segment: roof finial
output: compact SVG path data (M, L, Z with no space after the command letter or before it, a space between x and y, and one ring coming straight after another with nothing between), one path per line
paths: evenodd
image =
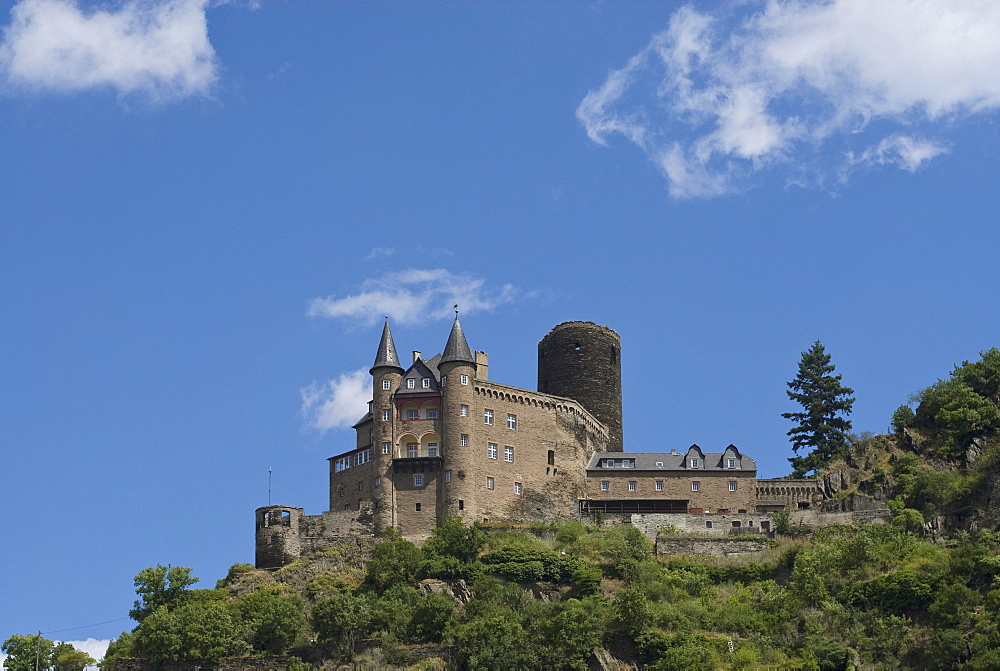
M455 303L454 308L456 315L459 313L458 307L459 308L458 304L456 304Z

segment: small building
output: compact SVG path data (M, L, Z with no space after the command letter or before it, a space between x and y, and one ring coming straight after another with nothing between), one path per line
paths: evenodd
M669 453L596 453L587 466L587 498L581 502L581 513L744 513L755 510L756 461L742 453L731 443L721 452L705 452L696 444L683 453L674 450Z

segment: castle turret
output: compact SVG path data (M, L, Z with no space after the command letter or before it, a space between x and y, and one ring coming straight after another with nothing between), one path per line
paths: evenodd
M610 435L607 451L623 451L622 420L622 397L619 335L608 327L589 322L571 321L556 325L538 344L538 391L576 400L607 427Z
M302 508L277 505L270 505L256 509L256 539L255 566L260 569L272 569L281 567L297 559L301 554L300 523L304 513Z
M395 525L392 490L391 465L395 449L394 415L393 396L399 387L404 370L401 366L388 323L386 319L375 360L370 372L373 378L373 400L371 408L373 427L372 449L379 485L374 488L373 493L375 524L376 531Z
M470 460L472 452L468 447L470 428L469 408L474 407L476 360L467 342L456 312L456 316L445 348L437 367L442 377L442 397L443 467L446 475L438 508L440 521L452 516L462 516L468 519L476 519L476 513L473 508L477 492L471 474L473 470Z

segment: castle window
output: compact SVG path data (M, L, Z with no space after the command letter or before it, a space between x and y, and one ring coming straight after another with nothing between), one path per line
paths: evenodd
M409 377L406 381L406 388L409 389L414 389L415 387L415 379Z
M468 375L462 374L460 377L460 381L462 385L468 385L469 380Z
M452 478L452 473L450 470L446 470L444 475L444 479L445 483L450 483Z
M467 434L461 434L460 437L460 446L465 447L469 446L469 439Z
M608 480L602 480L600 483L600 487L601 491L607 491L609 490L609 486L610 484Z
M504 451L504 455L505 462L514 462L514 448L510 446L505 446Z
M391 410L385 409L387 410L382 410L381 416L383 421L389 421L391 418Z
M484 423L487 425L493 425L493 410L489 409L484 409Z
M385 390L389 390L390 388L390 380L386 379L385 378L382 382L382 389Z
M359 491L363 491L364 489L364 485L363 481L359 481L358 484L358 489Z
M637 485L637 481L628 481L628 490L631 491L636 491Z
M413 487L423 487L423 474L413 474Z
M458 510L464 510L464 500L458 500Z
M415 503L415 511L417 511L417 512L421 511L421 503Z
M465 404L461 404L460 407L460 416L465 417L469 415L469 406Z
M737 460L733 458L728 458L727 461L727 468L731 469L735 469L737 464L736 462Z
M423 378L422 381L422 388L427 389L431 388L430 387L430 379L428 378Z
M380 488L382 484L382 480L381 477L376 477L374 481L374 487L376 488Z
M547 455L547 461L548 465L554 465L555 457L555 455L554 450L548 450Z
M663 491L664 482L661 480L656 480L655 483L655 490L658 491Z
M414 409L406 410L406 420L417 420L419 417L418 410Z
M370 429L369 434L369 441L370 443L373 442L374 438L374 430L372 429Z
M698 458L691 458L690 461L690 467L693 468L699 468L700 466L700 459Z
M345 511L350 511L351 507L350 508L350 503L345 503L344 508Z
M507 428L512 430L516 430L516 415L512 414L507 414Z
M737 482L735 481L729 481L729 491L737 491Z
M498 448L497 444L493 443L488 443L488 448L487 452L488 454L488 458L493 459L498 459Z
M706 528L710 529L713 528L713 522L711 521L706 521L705 526L706 524Z
M407 443L407 454L409 458L414 458L418 457L418 443Z
M691 491L696 492L700 491L700 481L692 481L691 484Z
M383 442L382 445L382 454L390 454L391 452L391 444L388 442Z
M447 385L447 376L442 376L441 381L441 385L442 387Z
M427 452L427 457L438 457L438 443L428 443Z
M493 477L487 477L487 489L492 491L495 487L495 481Z
M427 411L427 418L430 419L435 419L438 417L438 413L437 409L431 409Z
M522 483L518 482L514 482L514 489L515 495L521 495L522 493Z
M355 465L361 465L370 462L372 459L372 453L371 449L366 449L356 454L355 459Z
M351 456L339 458L335 462L335 472L339 472L351 468Z

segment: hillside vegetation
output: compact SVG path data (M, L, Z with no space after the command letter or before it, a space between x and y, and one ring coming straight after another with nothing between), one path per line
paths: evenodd
M214 589L194 589L189 569L153 567L136 576L138 600L131 614L140 624L114 641L102 666L112 670L121 659L143 657L156 668L175 662L242 657L278 657L286 669L585 669L592 655L606 668L683 669L1000 669L1000 544L997 479L1000 444L1000 351L993 349L924 390L892 416L894 434L855 439L846 455L824 465L817 476L844 484L826 503L848 507L862 501L887 502L894 514L890 525L831 526L803 536L777 518L779 533L766 551L750 558L655 557L653 543L630 525L598 529L575 521L518 529L487 528L449 519L422 548L391 534L384 540L358 539L268 573L237 563Z

